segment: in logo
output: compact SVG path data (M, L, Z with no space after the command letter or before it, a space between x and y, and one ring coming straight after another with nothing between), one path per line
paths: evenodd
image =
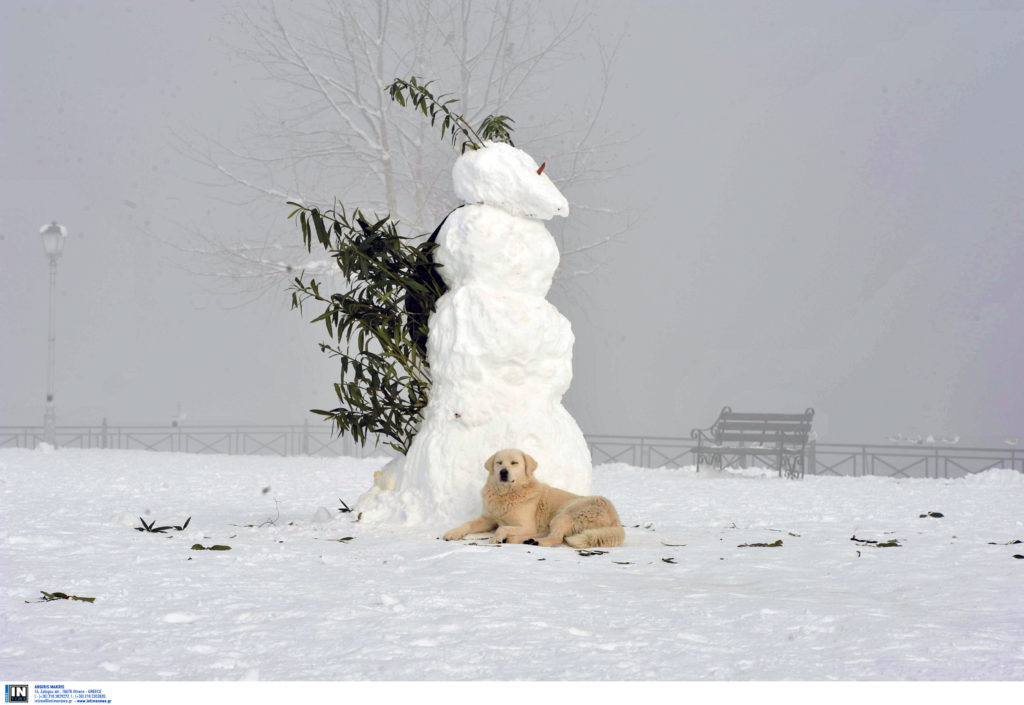
M5 685L5 703L29 703L29 686L26 684L20 684L18 685Z

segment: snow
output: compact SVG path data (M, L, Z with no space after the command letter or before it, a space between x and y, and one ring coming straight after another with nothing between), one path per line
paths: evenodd
M545 172L538 174L539 167L535 160L526 153L505 143L485 142L483 148L467 152L457 160L453 170L454 189L457 196L467 203L475 204L480 203L497 207L513 215L546 220L556 215L569 216L569 204Z
M537 478L579 494L589 493L592 461L582 431L560 401L571 384L574 337L570 322L545 298L560 260L557 245L540 219L569 213L565 198L529 155L504 143L488 143L484 148L465 153L452 168L455 191L469 203L450 214L439 233L436 259L448 290L438 301L430 320L427 353L432 381L429 402L407 456L392 463L357 502L366 521L418 525L440 514L453 526L477 509L485 459L501 448L520 448L538 460Z
M509 216L502 210L486 205L456 209L445 222L444 235L435 259L443 266L439 270L449 286L480 285L512 292L544 297L550 288L560 258L556 243L542 222L536 220Z
M0 673L23 681L118 680L540 680L1023 680L1024 671L1024 581L1023 539L1024 475L1005 469L957 480L819 477L790 482L762 469L737 473L604 465L593 469L594 491L613 499L627 528L626 545L588 556L571 549L438 540L449 526L438 519L418 527L372 524L336 510L366 487L385 459L284 458L62 449L43 451L0 449L0 633ZM189 525L160 535L135 531L141 517L158 525ZM95 602L39 601L41 590L95 598ZM191 550L193 544L231 546L229 551ZM850 540L896 542L895 548ZM780 541L779 547L740 546Z

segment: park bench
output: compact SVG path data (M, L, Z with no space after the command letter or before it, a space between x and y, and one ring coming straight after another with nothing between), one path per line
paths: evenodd
M702 464L723 469L727 467L747 467L749 462L764 462L790 478L798 478L804 475L804 461L814 413L812 408L798 414L772 413L737 413L727 406L721 412L714 424L709 429L693 429L690 437L697 441L697 446L691 450L695 457L698 473Z

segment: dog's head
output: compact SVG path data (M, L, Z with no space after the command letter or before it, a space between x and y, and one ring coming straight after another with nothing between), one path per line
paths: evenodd
M529 455L518 449L504 449L491 456L484 464L489 474L489 481L494 487L507 489L524 483L533 479L533 473L537 466L537 462Z

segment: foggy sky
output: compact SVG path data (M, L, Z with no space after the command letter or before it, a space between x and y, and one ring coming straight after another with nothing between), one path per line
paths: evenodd
M624 167L591 195L638 216L632 231L605 248L601 269L551 294L575 331L574 384L565 401L585 432L682 436L713 421L721 407L765 411L817 409L815 425L820 441L881 442L890 434L955 434L970 442L998 444L1024 433L1024 139L1024 8L1015 2L637 3L632 6L614 72L608 118L626 139ZM250 129L255 109L273 107L284 93L223 43L235 30L223 17L230 3L138 3L14 2L0 10L0 425L42 424L46 377L47 265L37 230L56 218L70 233L58 274L56 395L58 423L167 424L181 403L190 423L301 423L310 408L331 408L336 367L315 348L321 333L288 308L287 294L228 310L171 246L195 223L226 229L252 227L246 206L225 201L202 167L176 147L175 135L227 137ZM530 110L565 111L565 92L556 83ZM610 36L618 29L622 13L608 4L600 11Z

